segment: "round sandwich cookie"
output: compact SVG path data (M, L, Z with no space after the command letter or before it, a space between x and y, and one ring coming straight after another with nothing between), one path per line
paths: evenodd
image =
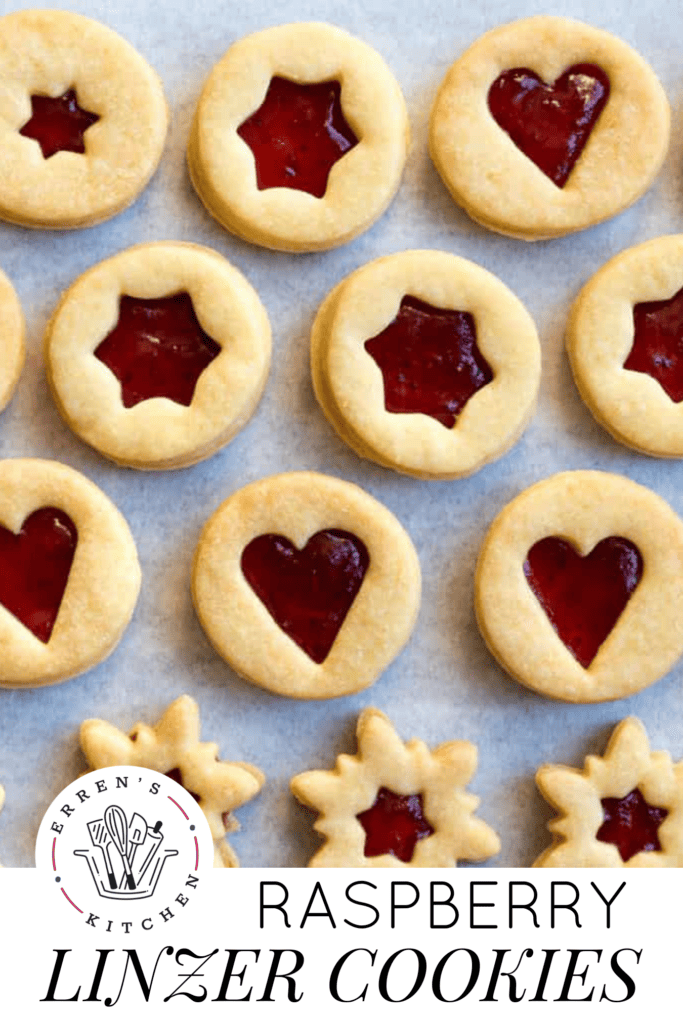
M503 454L517 441L533 414L540 380L541 352L535 325L523 305L497 277L472 262L445 252L418 249L380 258L357 270L337 286L322 304L311 334L311 367L316 398L339 436L361 456L402 473L427 479L450 479L469 475Z
M271 334L268 316L255 290L235 267L213 250L189 243L161 242L135 246L89 269L65 292L49 324L44 342L48 377L57 404L66 422L82 439L114 462L140 469L177 469L202 461L228 443L250 419L264 390L270 364Z
M627 208L648 189L662 165L669 144L670 116L668 100L653 70L635 50L612 34L570 19L542 15L500 26L481 37L450 67L431 110L430 153L438 171L453 198L474 220L495 231L525 240L554 238L598 224Z
M671 458L683 458L683 276L683 234L653 239L618 254L597 272L582 289L573 306L567 330L567 350L576 383L582 397L598 422L623 444L650 455Z
M147 184L159 163L166 135L168 114L160 79L142 56L116 32L82 15L56 10L23 10L0 17L0 219L33 228L79 228L111 218L132 203Z
M551 698L579 703L615 700L636 693L668 672L683 652L683 522L660 496L625 477L598 471L574 471L557 474L526 489L500 512L489 530L479 555L475 578L475 609L480 630L491 652L507 672L520 683Z
M415 624L420 602L421 581L418 557L405 529L385 507L354 484L313 472L291 472L263 479L243 487L224 502L204 526L195 555L192 582L193 599L200 622L217 652L242 676L265 689L290 697L321 699L357 692L372 684L405 645Z
M109 498L83 475L60 463L37 459L7 459L0 463L0 687L35 687L59 682L87 671L108 656L119 641L132 616L140 586L140 570L134 541L125 520Z
M210 214L226 229L254 244L286 251L315 251L339 246L366 230L387 208L399 186L409 142L408 118L400 87L383 59L369 46L341 29L322 23L297 23L267 28L235 43L210 73L197 105L188 148L188 164L194 187Z
M13 395L25 362L25 327L23 314L18 297L11 283L4 273L0 269L0 411L6 407Z

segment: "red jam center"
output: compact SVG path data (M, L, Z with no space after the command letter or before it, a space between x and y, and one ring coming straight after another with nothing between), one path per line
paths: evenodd
M39 143L44 158L47 159L60 151L68 151L81 154L85 152L84 132L101 118L98 115L83 109L78 105L75 89L71 89L59 97L54 98L47 96L31 95L32 115L19 131L21 135L35 140Z
M321 664L327 656L362 583L369 564L369 555L364 543L351 533L335 529L321 531L312 536L301 552L284 536L270 534L262 535L251 541L243 551L241 565L244 576L280 628L317 664Z
M643 562L638 548L628 540L618 537L608 537L599 542L587 556L581 557L572 545L558 537L548 537L532 545L523 568L526 579L560 638L581 665L587 669L615 625L642 576Z
M255 159L258 190L285 187L307 192L320 199L325 193L331 167L359 142L343 114L340 100L341 86L337 80L304 85L279 77L273 77L263 103L238 129L238 133L251 149Z
M378 365L383 375L386 411L393 413L422 413L432 417L449 429L455 425L457 416L471 397L493 379L493 372L477 346L475 321L470 313L436 308L412 296L403 296L397 316L380 334L365 342L365 348Z
M17 535L0 525L0 603L42 642L47 644L50 639L66 587L78 539L76 527L67 514L55 508L45 506L28 516Z
M623 798L606 798L601 801L604 815L604 821L596 835L597 840L616 845L624 863L640 851L660 851L661 847L658 836L658 828L669 812L665 809L652 806L647 803L639 789L636 788Z
M535 72L527 68L517 68L504 71L491 86L488 95L489 110L495 121L529 159L560 188L564 187L609 97L610 85L608 76L599 66L592 64L578 64L570 67L551 85L544 83Z
M200 795L189 790L184 783L181 770L177 767L176 767L165 773L166 777L170 778L184 788L195 801L199 803L201 799Z
M117 325L97 347L94 354L113 372L121 384L123 406L129 408L150 398L164 397L184 406L191 404L198 379L203 371L220 353L221 347L203 331L199 323L189 293L180 293L169 297L150 300L121 295Z
M648 374L657 380L672 401L678 403L683 402L683 288L670 299L636 304L633 309L634 323L634 339L633 346L624 365L625 369Z
M424 816L423 797L419 794L405 796L397 794L382 786L379 791L374 805L357 816L366 834L364 853L367 858L384 854L392 854L403 862L411 862L417 841L433 834L434 829Z

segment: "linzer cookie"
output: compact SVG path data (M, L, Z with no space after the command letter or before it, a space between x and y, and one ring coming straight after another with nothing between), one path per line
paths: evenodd
M209 823L215 846L215 867L238 867L237 857L226 839L226 834L239 829L234 810L258 794L265 780L262 771L250 764L219 760L217 743L200 741L199 709L193 699L185 695L173 701L154 728L139 722L127 735L106 721L94 719L83 722L80 732L81 746L91 769L122 765L138 766L158 771L182 785L199 804Z
M683 458L683 256L683 234L654 239L620 253L599 270L583 288L573 307L567 331L567 349L578 389L596 419L621 443L651 455L672 458Z
M107 496L81 474L59 463L35 459L15 459L0 461L0 648L2 652L0 687L33 687L59 682L86 671L107 657L119 641L133 613L140 585L140 572L135 545L125 520Z
M441 86L431 113L430 153L442 179L456 202L475 220L495 231L527 240L551 238L579 230L608 219L632 204L647 190L661 167L669 142L670 116L667 98L651 67L631 47L611 34L563 17L538 16L502 26L481 36L451 67Z
M358 454L396 471L423 478L446 479L468 475L500 456L518 439L534 411L540 377L541 355L535 324L519 300L492 274L469 261L442 251L414 250L380 258L354 272L331 292L321 307L312 330L311 367L316 397L334 429Z
M312 770L293 777L290 787L298 800L320 814L313 827L325 837L325 843L310 861L309 867L455 867L459 860L478 861L494 855L501 849L497 834L474 814L480 800L465 790L477 767L477 748L466 741L445 742L431 751L420 739L402 743L387 716L372 707L362 711L357 724L358 754L339 756L334 771Z
M31 228L75 228L96 223L117 214L134 200L155 172L163 147L169 118L159 77L130 44L106 26L80 15L56 10L15 11L0 20L0 218Z
M195 554L192 587L197 616L216 650L239 674L266 689L291 697L321 699L355 692L371 685L404 646L413 628L420 603L420 570L417 554L405 530L385 507L353 484L309 471L278 475L252 483L227 499L206 523Z
M16 293L11 283L0 269L0 411L9 403L15 389L25 360L24 321L22 310Z
M683 651L683 523L661 497L624 477L595 471L560 473L529 488L507 505L493 522L480 552L475 579L475 607L479 626L488 647L506 671L523 684L552 698L581 703L618 699L641 690L669 671Z
M683 867L683 763L674 764L669 753L662 751L651 752L644 726L637 718L631 717L622 721L613 732L604 757L588 756L583 771L561 765L542 765L537 772L537 784L544 797L560 814L548 826L554 837L552 845L539 856L534 866L555 868L576 867L596 868Z
M378 52L342 30L320 22L275 26L235 42L211 72L197 105L188 150L188 162L193 184L205 207L224 227L248 241L274 249L306 252L339 246L367 229L384 211L397 191L407 153L409 131L406 107L398 84Z
M45 350L48 378L58 406L68 425L89 444L115 462L141 469L172 469L184 467L211 456L232 439L254 413L266 382L270 362L271 334L267 314L254 289L238 270L213 250L187 243L164 242L135 246L86 271L65 293L46 331Z

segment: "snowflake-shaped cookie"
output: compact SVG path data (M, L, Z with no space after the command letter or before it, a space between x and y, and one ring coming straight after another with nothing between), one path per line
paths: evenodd
M237 857L225 839L226 833L237 830L239 825L232 812L257 794L264 783L264 776L258 768L246 763L219 761L217 744L199 741L200 731L199 712L196 702L185 694L174 701L154 728L138 722L128 735L103 720L86 720L80 728L80 743L91 769L120 765L146 767L166 775L178 782L198 801L209 823L215 846L215 866L238 867Z
M583 770L560 765L542 765L537 772L537 784L544 797L561 814L548 825L554 836L552 845L540 855L534 866L555 867L683 867L683 762L674 764L667 751L651 751L644 727L637 718L629 717L618 725L611 736L604 757L587 756Z
M447 742L430 751L421 740L413 739L404 745L386 715L371 707L362 712L357 723L358 754L339 756L333 771L313 770L293 777L290 787L299 801L321 813L314 826L327 840L309 863L313 867L454 867L459 859L482 860L499 852L499 839L490 827L472 815L480 801L464 789L477 768L477 747L465 741Z

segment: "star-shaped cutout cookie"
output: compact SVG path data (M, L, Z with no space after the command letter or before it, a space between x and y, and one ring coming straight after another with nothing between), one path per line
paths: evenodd
M338 81L299 83L277 76L272 79L262 105L236 130L254 154L258 190L282 187L305 191L318 198L324 197L331 168L347 152L359 143L343 114L340 99L341 87Z
M477 769L477 747L463 740L444 743L432 751L419 739L403 744L386 715L370 707L362 712L357 724L358 754L339 756L333 771L315 770L296 775L290 783L297 800L320 813L313 827L327 839L309 863L313 867L454 867L459 859L478 861L496 854L501 847L497 836L490 827L473 815L480 801L464 789Z
M683 289L679 289L671 298L649 302L638 303L633 307L634 329L634 341L630 352L624 364L624 369L647 374L656 380L674 404L683 401Z
M169 776L179 783L198 801L209 823L216 850L215 866L238 867L237 857L225 839L226 833L237 830L239 825L232 812L257 794L266 780L258 768L246 763L219 761L217 743L200 742L199 710L194 700L185 694L174 701L154 728L140 722L127 734L103 720L87 720L81 725L80 736L81 746L91 769L120 765L145 767Z
M548 826L554 837L552 845L540 855L534 866L555 867L683 867L683 762L674 764L669 754L663 751L651 752L644 726L637 718L629 717L620 723L613 732L604 757L589 755L582 770L560 765L540 766L536 777L538 786L545 799L561 813Z
M221 347L201 328L189 293L183 292L175 295L154 299L143 299L122 295L119 301L119 318L114 328L95 349L94 356L107 366L120 382L123 406L127 409L152 398L163 397L186 407L191 405L198 379L203 371L221 353Z
M31 95L32 117L18 130L21 135L35 140L39 143L44 158L47 159L61 151L68 151L81 154L85 152L84 132L100 119L99 115L83 109L79 106L75 89L70 89L61 96L55 98L41 95Z

